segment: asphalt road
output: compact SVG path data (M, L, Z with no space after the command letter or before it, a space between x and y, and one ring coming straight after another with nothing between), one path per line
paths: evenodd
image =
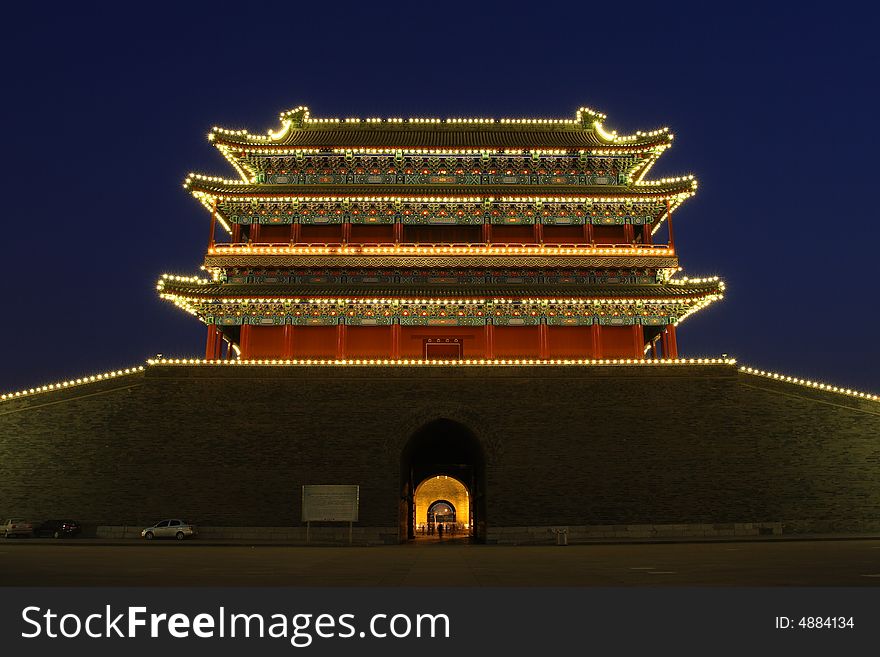
M752 541L735 543L645 544L520 547L423 544L367 548L198 545L197 541L123 545L87 545L69 541L47 544L22 540L0 541L0 586L505 586L880 586L880 540Z

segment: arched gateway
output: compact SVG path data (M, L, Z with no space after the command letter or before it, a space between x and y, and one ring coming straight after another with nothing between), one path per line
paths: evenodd
M414 500L414 522L417 537L434 536L439 525L443 525L445 532L451 536L470 536L473 523L470 500L470 492L465 484L448 475L435 475L424 480L416 485Z
M440 478L439 486L444 478L464 486L468 502L468 518L457 518L477 542L484 542L486 535L486 474L485 455L478 439L466 426L449 419L437 419L424 425L411 436L402 451L400 467L401 496L399 515L401 541L415 538L418 525L416 517L416 490L432 484L430 480Z

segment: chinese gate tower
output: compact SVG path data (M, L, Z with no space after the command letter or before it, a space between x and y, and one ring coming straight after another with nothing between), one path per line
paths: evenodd
M501 360L528 361L678 358L676 327L685 317L723 296L723 281L680 277L670 215L697 190L692 176L651 181L649 171L674 138L667 129L621 136L604 128L605 116L583 107L570 119L314 119L304 106L281 114L281 128L264 136L214 127L208 137L240 176L237 181L191 174L184 185L211 214L211 232L204 267L210 278L163 277L157 286L162 295L207 324L206 359L277 360Z

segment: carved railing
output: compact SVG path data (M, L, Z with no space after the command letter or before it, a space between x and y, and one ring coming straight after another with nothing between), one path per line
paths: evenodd
M330 242L326 243L282 242L254 242L252 243L215 243L209 251L218 252L250 252L267 249L277 249L279 253L289 249L300 249L315 252L350 253L403 253L414 252L461 253L471 251L490 254L534 252L547 255L555 253L566 253L586 251L595 252L641 252L645 255L671 255L675 251L667 244L654 244L632 243L620 244L586 243L543 244L533 243L433 243L416 242L412 243L354 243Z

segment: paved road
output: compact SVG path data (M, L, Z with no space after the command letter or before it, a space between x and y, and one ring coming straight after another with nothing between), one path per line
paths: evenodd
M192 543L161 542L125 546L85 545L72 541L48 544L24 541L0 542L0 585L202 586L706 586L880 586L880 540L756 541L733 543L651 544L514 547L424 544L367 548L250 546L209 546Z

